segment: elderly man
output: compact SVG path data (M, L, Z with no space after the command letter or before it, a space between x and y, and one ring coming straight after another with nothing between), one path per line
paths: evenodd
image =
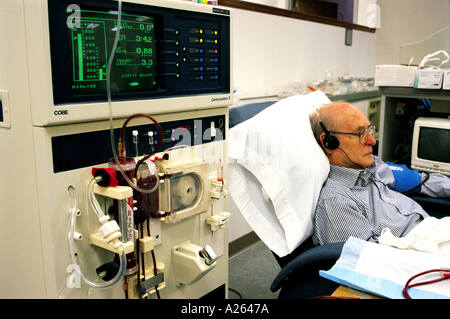
M419 204L401 193L394 190L395 179L389 166L380 159L372 154L373 147L376 143L373 133L374 129L361 110L351 104L343 102L336 102L321 107L310 115L311 126L315 137L330 162L330 171L321 191L316 208L314 220L314 233L313 240L315 244L324 244L332 242L345 241L351 236L365 240L376 241L384 228L389 228L395 236L400 237L404 236L428 215ZM439 174L430 174L428 181L420 187L420 192L429 196L440 197L450 197L450 182L446 176ZM420 173L422 181L428 174Z

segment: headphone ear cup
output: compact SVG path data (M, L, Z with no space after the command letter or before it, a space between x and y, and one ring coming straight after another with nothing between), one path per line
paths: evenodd
M332 136L328 134L326 134L323 141L324 147L328 149L333 150L337 149L339 146L339 140L334 136Z

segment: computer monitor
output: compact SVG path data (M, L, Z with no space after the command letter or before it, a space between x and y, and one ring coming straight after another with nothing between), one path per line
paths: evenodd
M420 117L416 119L414 126L411 157L411 167L415 169L431 172L435 172L445 174L450 176L450 119L444 118L424 117Z

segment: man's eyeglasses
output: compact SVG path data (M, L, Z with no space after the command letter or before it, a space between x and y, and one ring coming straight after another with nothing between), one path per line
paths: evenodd
M373 136L374 136L376 128L375 129L375 125L369 125L368 127L363 129L359 132L358 133L346 132L329 131L330 133L337 134L352 135L357 136L359 137L359 141L362 145L363 144L367 143L369 137L369 133Z

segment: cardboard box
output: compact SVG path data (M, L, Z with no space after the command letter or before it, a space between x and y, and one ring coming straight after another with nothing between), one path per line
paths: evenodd
M441 89L442 85L443 74L443 70L427 69L416 70L415 75L414 84L414 88L425 89Z
M392 86L409 87L413 87L415 75L416 69L417 71L417 66L390 65L377 65L375 72L375 86Z
M446 70L444 71L443 72L443 82L442 89L445 90L450 90L450 70Z

